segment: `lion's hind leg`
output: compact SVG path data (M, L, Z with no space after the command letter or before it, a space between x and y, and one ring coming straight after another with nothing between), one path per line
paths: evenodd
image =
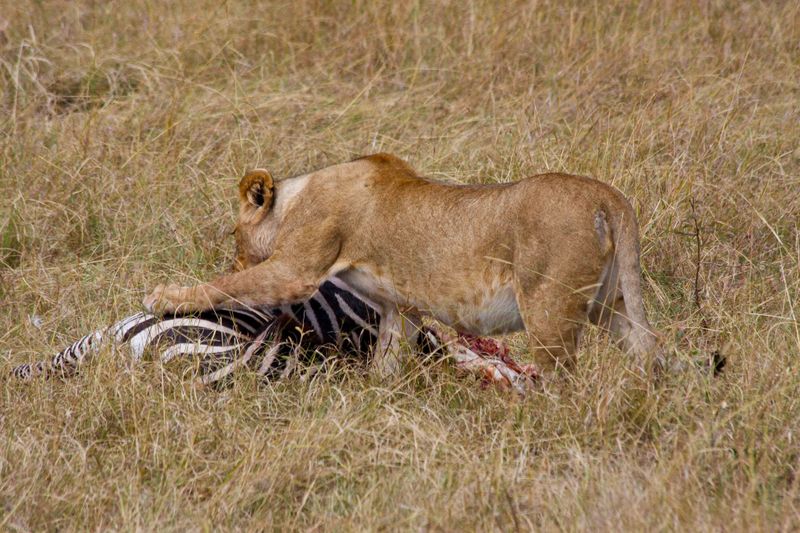
M572 369L575 364L575 355L586 324L590 301L597 292L604 265L600 257L587 256L584 251L596 245L592 234L579 232L572 235L559 253L543 258L541 251L533 246L518 250L514 258L514 289L518 306L528 339L530 349L541 371L546 372L561 367Z
M536 363L541 372L548 373L559 367L573 369L575 362L575 354L586 320L586 297L555 280L549 279L541 279L536 282L523 280L518 282L516 289L518 304L528 339L529 347Z

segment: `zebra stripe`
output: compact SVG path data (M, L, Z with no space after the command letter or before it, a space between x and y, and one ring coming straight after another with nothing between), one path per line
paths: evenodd
M109 329L111 333L115 338L118 343L124 342L125 336L130 329L130 328L134 327L141 322L148 319L153 318L152 316L144 313L137 313L137 314L122 320L111 326Z
M368 323L349 306L344 300L340 294L336 294L335 297L343 313L363 329L367 331L376 338L378 337L378 330Z
M219 320L230 327L244 329L251 333L253 336L257 336L266 324L274 320L278 314L274 310L262 311L254 308L252 309L243 309L211 311L201 313L200 318L214 321Z
M271 369L274 362L278 354L283 347L283 343L277 343L270 347L265 354L261 364L257 370L257 374L261 376L265 376Z
M211 346L194 342L196 343L181 343L170 346L163 351L161 357L161 361L164 365L177 356L202 355L217 355L227 353L234 353L247 345L243 343L239 343L220 346Z
M315 313L310 301L303 302L303 307L305 315L314 331L320 341L324 342L325 337L325 332L320 325L320 321L318 319L317 313Z
M231 363L222 368L202 377L200 382L207 384L216 382L231 374L235 370L240 367L246 365L260 347L263 346L264 341L272 328L267 326L253 341L247 348L241 358L235 360Z
M336 338L339 338L341 334L341 330L339 322L339 319L332 306L322 292L318 292L312 299L319 305L327 317L332 326L333 333Z
M136 321L130 327L126 327L122 335L121 340L123 343L128 342L140 332L157 323L160 319L152 315L145 315L141 319Z
M129 344L135 360L139 360L144 352L145 348L153 342L157 340L160 335L174 328L190 326L204 328L209 331L228 335L235 338L239 338L241 334L235 330L211 321L194 318L174 318L154 323L145 329L142 329L130 338Z
M334 292L339 292L348 295L352 295L354 299L359 301L368 307L372 309L377 313L381 306L376 303L349 285L340 278L336 277L333 277L328 279L324 285L330 285L330 289Z

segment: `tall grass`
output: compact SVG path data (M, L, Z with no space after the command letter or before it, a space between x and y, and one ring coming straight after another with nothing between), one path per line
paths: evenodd
M720 348L729 359L725 374L715 379L698 370L670 376L657 388L631 385L632 363L591 330L574 374L559 376L522 401L462 380L446 367L411 367L394 382L376 382L361 365L345 363L309 382L290 380L265 387L244 378L223 393L195 389L183 375L185 367L129 366L110 356L69 382L3 383L0 401L0 529L380 529L677 529L772 530L798 528L800 294L800 5L795 2L421 2L313 1L255 2L16 2L0 0L0 360L3 366L52 353L75 336L136 310L145 290L158 282L206 279L230 265L235 182L245 169L259 165L285 176L379 150L403 156L427 176L473 183L504 182L549 169L591 175L617 186L633 201L640 218L647 306L677 358L690 362ZM517 357L525 358L524 344L511 337Z

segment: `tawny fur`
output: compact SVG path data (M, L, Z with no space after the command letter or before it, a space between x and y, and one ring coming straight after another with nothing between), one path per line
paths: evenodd
M274 181L266 170L250 171L240 183L240 210L236 233L238 272L195 287L159 286L145 300L146 308L167 313L177 309L197 311L223 305L278 305L307 299L324 279L336 273L384 307L387 315L397 317L381 324L382 355L375 358L379 371L396 371L399 340L411 339L420 314L427 314L460 331L478 335L501 334L525 328L537 363L546 371L557 364L570 365L586 319L614 332L626 348L644 361L657 350L657 336L647 321L641 295L638 231L633 208L619 191L594 179L563 174L542 174L508 184L456 186L420 178L405 162L388 154L377 154L293 178Z

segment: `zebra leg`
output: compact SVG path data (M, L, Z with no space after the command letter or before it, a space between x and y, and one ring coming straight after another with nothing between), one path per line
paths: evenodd
M11 371L11 376L17 379L25 381L37 378L43 378L58 377L65 378L73 376L81 366L89 362L108 342L114 347L127 341L131 333L137 331L141 326L159 319L144 313L137 313L119 321L106 328L98 330L83 337L47 360L41 360L16 366ZM133 350L133 358L138 358L135 350Z
M80 339L48 360L43 360L16 366L10 372L12 378L25 381L40 377L69 377L73 375L106 345L110 344L115 352L125 354L134 362L138 362L149 348L156 349L159 359L164 363L177 356L186 356L222 359L232 354L234 360L227 372L219 372L220 379L249 361L254 352L246 350L256 335L270 331L274 316L270 313L244 310L211 312L198 315L175 315L167 317L158 317L143 313L137 313ZM203 382L213 381L213 374Z
M106 330L99 330L81 338L48 360L42 360L15 366L10 373L13 378L24 381L40 378L60 377L65 378L74 375L80 366L91 359L101 349L105 335Z

